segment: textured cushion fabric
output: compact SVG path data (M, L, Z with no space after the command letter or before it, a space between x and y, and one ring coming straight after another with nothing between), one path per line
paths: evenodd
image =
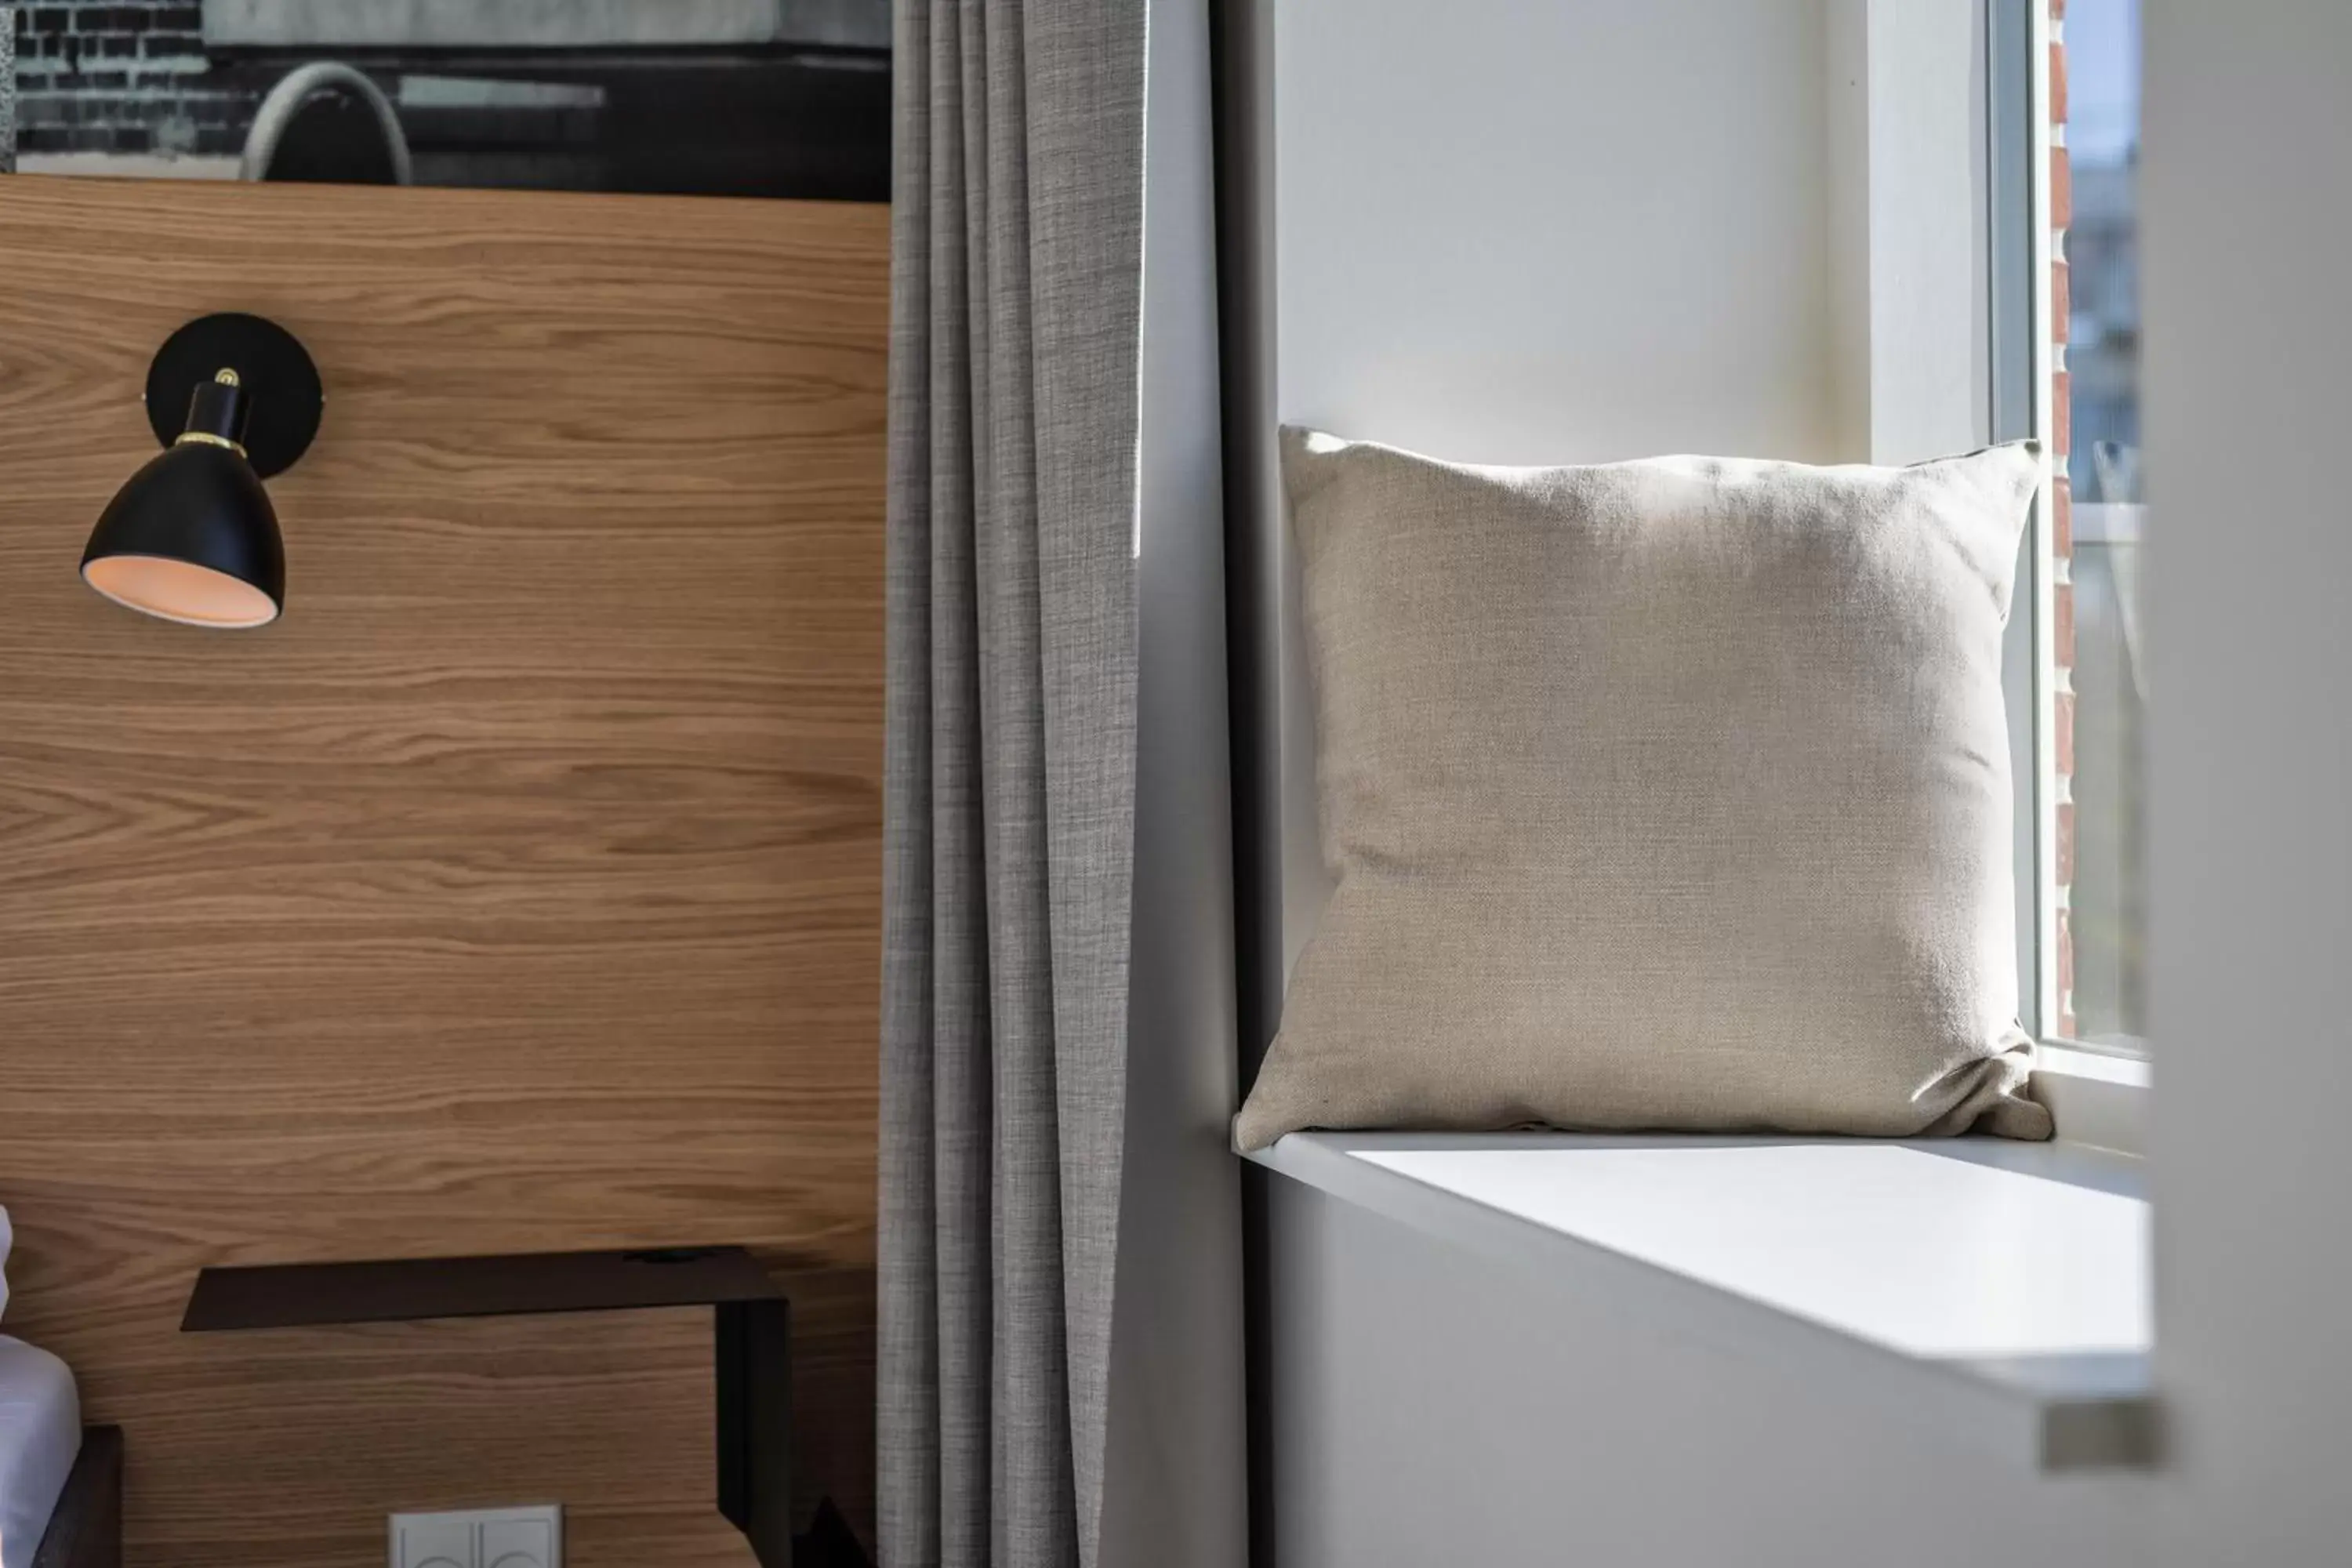
M1282 1026L1234 1130L1244 1151L1301 1128L1488 1129L1538 1122L1568 1128L2048 1137L2048 1114L2023 1094L2031 1046L2017 1024L2011 778L2000 660L2018 545L2039 470L2030 442L1901 468L1680 458L1579 468L1476 468L1292 430L1283 456L1303 574L1306 641L1317 687L1323 848L1339 884L1289 987Z

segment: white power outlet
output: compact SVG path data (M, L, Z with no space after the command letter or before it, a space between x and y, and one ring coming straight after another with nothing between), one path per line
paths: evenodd
M560 1505L542 1506L432 1513L402 1513L390 1515L390 1568L562 1568L562 1510Z

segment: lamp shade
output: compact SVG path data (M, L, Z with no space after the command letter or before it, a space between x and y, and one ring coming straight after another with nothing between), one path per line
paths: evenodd
M86 547L80 572L91 589L129 608L187 626L249 629L276 620L285 602L285 560L282 538L273 506L259 478L241 451L226 444L184 439L144 465L122 486L102 514Z
M79 570L88 585L112 602L150 616L192 626L242 629L263 626L278 619L285 605L286 561L278 517L263 481L299 461L319 429L323 396L316 367L297 338L271 321L244 313L222 313L189 321L169 337L149 367L145 401L149 425L167 449L135 472L108 503L88 542Z

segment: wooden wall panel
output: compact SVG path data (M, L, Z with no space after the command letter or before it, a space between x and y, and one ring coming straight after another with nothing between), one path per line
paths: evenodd
M561 1500L572 1510L575 1565L748 1563L714 1512L707 1315L691 1311L238 1336L178 1335L184 1295L201 1264L743 1240L793 1279L802 1338L803 1506L822 1488L870 1518L887 214L869 206L88 181L0 178L0 1194L19 1232L7 1328L73 1363L92 1415L128 1430L131 1563L163 1568L380 1563L387 1509ZM274 486L290 556L288 615L258 633L200 633L123 613L79 584L79 549L110 490L153 450L138 398L152 351L181 320L218 309L269 314L306 340L329 386L320 441Z

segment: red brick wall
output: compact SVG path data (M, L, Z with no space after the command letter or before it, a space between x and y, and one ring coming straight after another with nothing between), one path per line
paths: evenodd
M201 6L194 0L36 0L16 6L15 40L17 61L17 150L24 153L66 153L235 154L260 93L260 83L226 81L206 58L201 35Z

